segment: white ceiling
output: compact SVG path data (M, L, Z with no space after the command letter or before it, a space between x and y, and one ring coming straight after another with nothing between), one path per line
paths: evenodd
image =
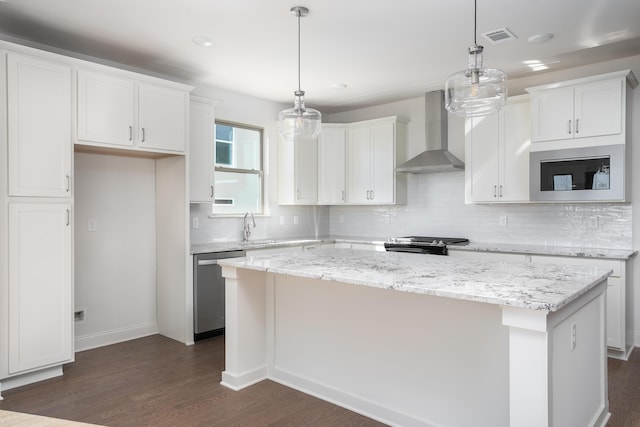
M417 96L426 91L443 88L447 76L466 67L467 49L473 42L473 0L231 0L0 0L0 33L32 43L42 44L150 71L195 84L206 84L284 103L293 102L293 92L297 87L297 20L289 11L292 6L301 5L310 8L309 16L302 18L302 89L306 91L307 105L328 113ZM478 0L478 43L485 46L485 67L503 69L511 79L533 73L523 61L540 60L554 70L640 54L640 0ZM494 45L480 34L505 27L516 35L518 40ZM545 43L528 43L527 38L538 33L553 33L556 37ZM195 36L208 36L215 44L209 48L200 47L191 42ZM348 85L345 90L332 87L335 83Z

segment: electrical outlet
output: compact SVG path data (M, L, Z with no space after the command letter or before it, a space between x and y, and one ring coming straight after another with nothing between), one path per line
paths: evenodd
M85 320L85 309L80 309L76 311L74 311L74 321L77 322L81 322Z
M196 229L199 228L199 218L197 217L193 217L192 222L192 228Z
M279 223L280 225L284 225L285 223L285 218L284 216L280 216L279 219Z
M293 216L293 221L294 225L297 225L299 222L299 217L296 215Z
M508 217L505 215L503 215L499 217L499 226L504 227L506 227L508 223Z
M97 230L97 220L95 219L89 219L88 222L88 232L96 232Z
M573 350L576 348L576 323L572 323L571 326L571 334L570 345L570 349Z

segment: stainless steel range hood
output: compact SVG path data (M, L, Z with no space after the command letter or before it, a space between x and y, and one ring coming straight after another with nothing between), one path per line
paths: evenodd
M448 151L448 114L444 106L444 91L432 91L425 94L426 112L426 143L436 148L425 151L396 168L396 172L421 174L464 170L464 163Z

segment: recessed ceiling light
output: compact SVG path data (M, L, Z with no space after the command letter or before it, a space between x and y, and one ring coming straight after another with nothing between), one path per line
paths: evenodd
M539 33L541 34L536 34L531 36L528 38L528 42L533 43L542 43L551 40L554 36L554 34L550 33Z
M204 47L211 47L215 44L213 42L210 38L203 36L197 36L192 38L193 43L199 46Z
M331 88L336 89L345 89L349 86L347 84L341 83L334 83L330 85Z

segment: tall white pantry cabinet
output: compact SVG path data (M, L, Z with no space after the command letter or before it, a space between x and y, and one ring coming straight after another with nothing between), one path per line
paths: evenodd
M2 55L3 85L3 112L0 161L9 173L2 175L1 196L2 205L1 226L2 234L0 254L0 378L27 374L38 371L37 375L46 377L61 374L61 365L73 360L73 303L72 190L72 69L69 65L45 58L4 51Z
M6 42L0 42L0 156L0 278L0 391L61 375L63 365L74 360L74 271L74 204L81 200L74 200L74 151L97 156L112 155L147 158L155 161L155 203L156 245L152 254L156 261L155 318L149 329L187 344L192 342L189 254L187 165L189 109L189 86ZM102 344L114 342L110 331L98 331Z

